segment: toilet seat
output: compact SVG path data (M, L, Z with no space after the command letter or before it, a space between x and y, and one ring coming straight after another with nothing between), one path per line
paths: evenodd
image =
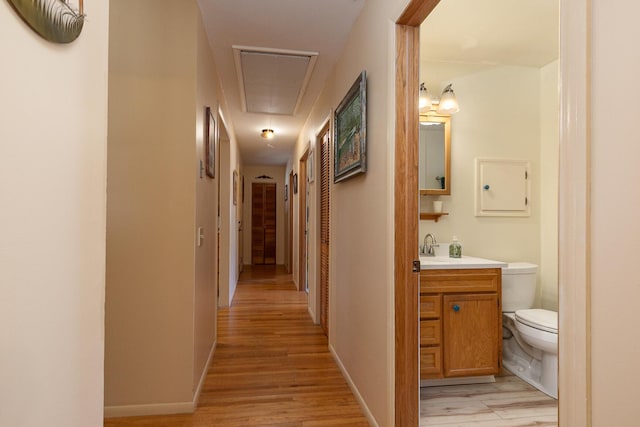
M516 321L533 328L550 333L557 334L558 332L557 312L543 309L527 309L525 310L517 310L515 313L515 317Z

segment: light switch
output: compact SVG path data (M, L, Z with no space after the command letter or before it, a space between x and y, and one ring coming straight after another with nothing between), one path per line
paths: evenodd
M197 232L197 246L199 247L201 246L204 239L204 227L198 227Z

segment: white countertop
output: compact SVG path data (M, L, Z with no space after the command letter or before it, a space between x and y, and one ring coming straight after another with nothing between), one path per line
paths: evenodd
M463 258L451 258L447 256L437 256L433 257L423 256L419 256L420 262L421 270L434 269L464 269L487 268L502 268L507 267L507 263L481 258L466 256L461 257Z

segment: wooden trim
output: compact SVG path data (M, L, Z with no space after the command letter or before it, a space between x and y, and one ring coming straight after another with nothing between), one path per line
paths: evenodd
M403 25L417 27L421 25L422 23L438 4L441 0L413 0L406 8L401 16L396 23L399 25Z
M563 427L588 427L592 425L591 408L591 384L590 297L590 173L590 29L591 17L590 2L586 0L560 0L560 113L559 242L559 424Z
M396 80L395 85L396 103L395 144L395 186L394 190L395 218L395 270L394 274L395 290L395 426L419 426L419 372L418 301L419 291L418 287L419 275L413 272L411 262L418 259L418 127L419 113L418 109L419 75L419 27L396 25ZM413 1L410 6L420 2Z
M306 252L305 230L306 222L306 163L309 153L309 148L307 148L299 160L298 175L298 216L299 220L298 223L298 282L297 286L299 291L305 291L304 282L306 269L305 269L307 253Z
M286 205L288 213L288 231L287 246L288 250L287 257L287 273L293 273L293 207L293 171L290 171L288 179L287 194L287 198Z

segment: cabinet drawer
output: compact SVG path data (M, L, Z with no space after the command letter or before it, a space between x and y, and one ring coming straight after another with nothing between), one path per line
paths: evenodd
M470 292L499 292L501 288L501 268L496 268L492 269L445 269L423 270L420 273L420 293L431 293L442 292L447 293Z
M423 319L434 319L440 318L441 314L441 295L420 295L420 318Z
M426 347L420 348L420 379L442 378L441 351L441 347Z
M420 346L429 345L439 345L441 341L441 324L440 320L421 320L420 323Z

